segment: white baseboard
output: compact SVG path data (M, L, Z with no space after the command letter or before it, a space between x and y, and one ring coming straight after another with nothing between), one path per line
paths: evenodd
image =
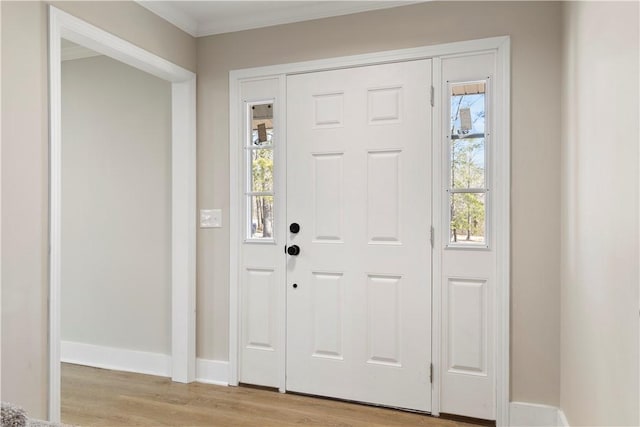
M558 409L558 421L557 426L560 427L570 427L570 425L564 413L561 409Z
M514 427L570 427L563 412L558 408L553 406L520 402L510 402L510 419L509 426Z
M107 369L146 374L167 377L171 377L171 356L164 354L131 350L67 341L61 341L61 360L62 362Z
M171 377L171 356L164 354L138 351L67 341L61 341L61 358L62 362L113 370L153 375L167 377ZM202 359L196 359L196 382L228 386L229 362L216 360Z
M196 362L196 381L203 383L228 386L229 376L229 362L216 360L202 359L198 358Z

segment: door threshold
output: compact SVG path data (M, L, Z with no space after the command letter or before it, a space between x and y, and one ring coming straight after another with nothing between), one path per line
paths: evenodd
M360 405L393 410L410 413L421 414L421 415L432 416L431 412L412 409L372 403L346 399L339 398L327 396L323 396L297 392L287 390L285 394L289 394L320 399L347 403Z
M279 392L279 390L277 387L267 386L258 385L246 383L240 383L242 382L238 383L238 387L250 388L253 389L266 391L275 392Z
M440 418L458 422L477 425L481 426L485 426L496 427L496 421L470 417L452 414L440 413Z

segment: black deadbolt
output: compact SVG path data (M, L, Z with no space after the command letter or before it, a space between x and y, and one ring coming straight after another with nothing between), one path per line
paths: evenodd
M298 287L298 285L294 283L293 285L292 285L294 289Z
M300 230L300 225L297 223L292 223L289 228L290 232L296 234L294 233L298 233Z
M299 255L300 251L300 247L297 245L293 245L287 248L287 253L290 255L295 256Z

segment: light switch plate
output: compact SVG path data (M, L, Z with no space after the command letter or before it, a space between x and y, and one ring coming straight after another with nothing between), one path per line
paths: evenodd
M222 209L200 209L200 228L218 228L222 227Z

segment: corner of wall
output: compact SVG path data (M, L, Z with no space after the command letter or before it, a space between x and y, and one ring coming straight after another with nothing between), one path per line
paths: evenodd
M553 406L536 404L523 402L510 402L510 415L509 426L512 427L570 427L563 411L557 407Z
M638 307L640 292L638 286L640 203L638 132L638 57L639 7L637 2L562 2L562 70L561 114L562 118L561 199L560 368L560 425L567 425L567 415L574 423L588 425L637 425L640 420L638 409L640 374Z

